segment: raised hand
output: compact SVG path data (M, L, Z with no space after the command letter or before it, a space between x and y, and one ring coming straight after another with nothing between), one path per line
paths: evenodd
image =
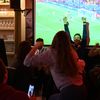
M66 15L63 19L64 24L67 24L68 22Z
M86 17L82 17L83 24L84 23L86 22Z

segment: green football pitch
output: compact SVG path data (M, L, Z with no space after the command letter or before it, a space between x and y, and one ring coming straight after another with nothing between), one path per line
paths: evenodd
M90 45L93 45L98 42L99 44L100 42L100 19L97 19L95 16L95 12L92 12L87 10L75 8L76 9L72 8L63 6L54 4L52 3L40 2L36 2L35 21L35 41L38 38L43 38L44 40L45 45L50 45L54 36L56 33L57 32L61 30L64 30L63 17L67 16L69 24L69 28L71 35L71 36L73 40L73 35L76 33L80 33L82 36L83 26L81 18L82 16L86 17L88 22L89 22L90 36Z

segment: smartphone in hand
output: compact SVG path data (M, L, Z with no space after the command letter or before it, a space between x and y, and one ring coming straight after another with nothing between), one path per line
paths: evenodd
M31 97L33 96L34 92L34 85L31 85L30 83L28 91L28 96Z

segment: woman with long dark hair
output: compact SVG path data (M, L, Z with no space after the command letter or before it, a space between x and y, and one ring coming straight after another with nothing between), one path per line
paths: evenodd
M36 46L34 46L30 52L29 52L24 61L24 63L26 66L37 65L44 65L42 66L46 69L49 69L53 78L54 81L57 87L60 91L60 94L56 96L59 96L59 100L85 100L86 96L86 93L83 81L83 79L82 75L84 70L85 62L79 58L76 52L72 46L68 36L65 31L61 31L57 32L53 39L52 44L46 51L38 55L34 55L35 52L38 47Z
M13 65L16 69L14 75L13 84L12 82L13 87L17 89L17 90L21 90L26 92L27 94L30 83L31 85L32 78L31 80L32 73L31 75L32 71L31 67L29 67L29 68L24 65L23 62L26 56L29 52L31 49L31 44L27 41L22 41L19 45L18 50L17 48L16 59L15 64Z

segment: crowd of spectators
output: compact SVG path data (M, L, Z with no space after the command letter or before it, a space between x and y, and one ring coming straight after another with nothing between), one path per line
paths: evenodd
M8 68L6 68L7 65L1 56L0 63L0 100L13 100L11 99L18 100L29 100L29 98L27 94L29 89L29 85L34 85L34 90L33 95L38 96L42 96L43 98L41 99L46 100L74 100L72 99L79 100L99 100L100 98L100 48L99 43L96 43L96 45L88 49L90 39L89 34L89 22L86 21L86 18L82 17L83 29L83 34L81 37L80 33L76 33L73 38L73 40L71 36L69 27L70 23L68 21L67 17L63 17L64 26L64 30L61 30L56 33L54 37L50 46L46 47L44 47L44 42L42 38L38 38L33 46L27 41L22 41L19 45L19 47L16 53L14 61L12 61L12 65ZM13 77L10 76L13 75Z

